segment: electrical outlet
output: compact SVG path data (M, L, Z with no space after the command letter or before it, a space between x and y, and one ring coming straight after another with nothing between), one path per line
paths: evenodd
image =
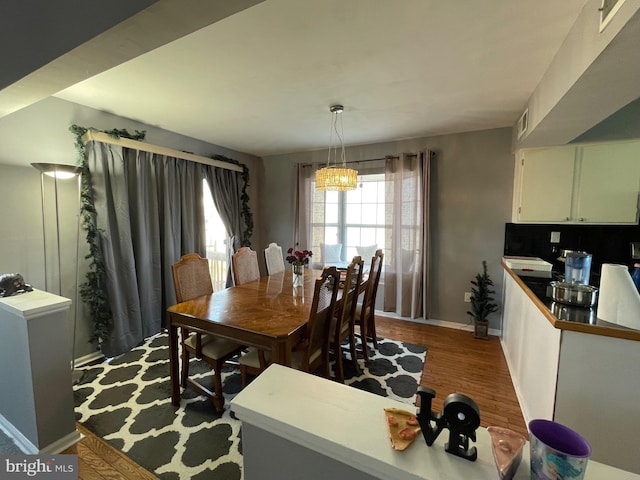
M552 231L551 234L550 239L550 243L560 243L560 232L554 231Z
M470 303L471 301L471 292L465 292L464 295L464 302Z

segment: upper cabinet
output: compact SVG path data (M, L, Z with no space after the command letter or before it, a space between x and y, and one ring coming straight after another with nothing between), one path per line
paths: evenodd
M519 150L516 155L513 214L513 222L620 224L638 224L638 197L640 190L640 141L590 144Z

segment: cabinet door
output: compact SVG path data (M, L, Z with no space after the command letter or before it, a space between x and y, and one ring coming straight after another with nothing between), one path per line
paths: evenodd
M576 220L591 223L631 223L636 224L638 220L638 194L640 187L640 142L622 142L624 143L589 145L581 147L581 161L578 176L578 181L576 207Z
M575 147L557 147L545 149L525 150L522 153L521 167L520 200L518 211L518 221L525 222L559 222L568 221L571 216L571 208L575 162Z

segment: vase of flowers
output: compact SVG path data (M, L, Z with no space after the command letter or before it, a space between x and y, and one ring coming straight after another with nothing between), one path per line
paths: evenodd
M300 287L304 285L304 266L309 264L309 260L313 254L311 250L296 250L292 247L288 249L286 260L292 265L293 287Z

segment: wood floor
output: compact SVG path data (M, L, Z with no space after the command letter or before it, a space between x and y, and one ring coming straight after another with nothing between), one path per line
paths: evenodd
M78 480L114 480L118 479L139 480L155 480L157 477L141 467L120 451L111 446L104 440L96 436L81 425L77 423L77 429L84 436L77 444L62 452L64 454L78 454Z
M433 326L380 317L376 317L377 334L383 337L426 346L428 350L421 385L433 388L437 392L432 407L434 411L441 412L443 400L451 393L462 393L472 398L479 407L482 426L496 425L506 427L528 436L498 337L492 337L488 340L475 339L471 332ZM80 442L63 453L79 454L79 480L123 479L136 480L147 480L157 478L80 425L77 429L85 436Z
M451 393L462 393L473 399L479 407L482 427L493 425L511 429L528 437L528 433L515 392L501 346L499 337L490 336L488 340L475 339L471 332L380 317L376 317L376 332L378 336L426 346L428 351L422 378L421 386L429 387L436 391L436 397L432 405L433 411L441 412L443 400Z

